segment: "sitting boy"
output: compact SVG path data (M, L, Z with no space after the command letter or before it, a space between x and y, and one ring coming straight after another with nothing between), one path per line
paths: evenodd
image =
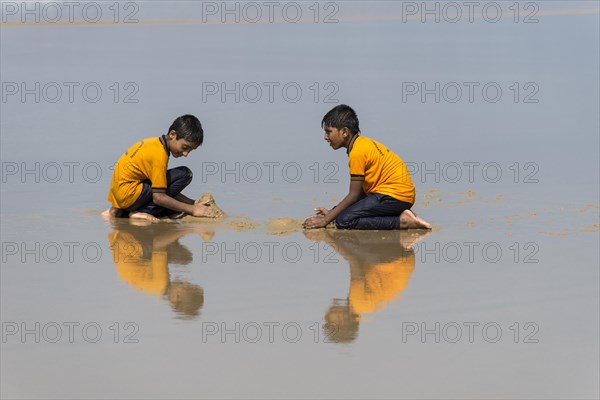
M331 210L320 208L314 210L318 212L304 221L304 228L321 228L334 221L338 229L378 230L417 229L431 229L431 225L417 216L410 210L414 203L415 189L405 164L399 157L380 143L360 135L358 116L353 109L346 105L339 105L328 112L324 117L321 124L325 132L324 138L335 151L342 147L347 148L351 181L349 192L343 200Z
M170 127L167 134L160 137L148 138L136 143L123 154L115 165L107 201L112 202L112 207L101 214L106 217L124 217L145 219L155 221L162 217L178 218L188 214L198 217L205 216L212 216L213 212L209 205L201 203L195 204L193 200L183 195L182 190L189 185L192 179L192 171L186 167L179 167L167 170L168 161L171 154L175 157L186 156L203 143L203 130L200 122L194 115L184 115L177 118Z

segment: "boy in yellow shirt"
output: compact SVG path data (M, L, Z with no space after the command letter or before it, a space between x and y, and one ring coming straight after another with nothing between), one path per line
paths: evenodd
M349 160L350 178L349 192L343 200L331 210L320 208L314 210L318 212L304 221L304 228L321 228L334 221L338 229L383 230L410 229L431 229L431 225L417 216L410 210L414 203L415 189L406 166L399 157L379 142L360 135L359 122L356 112L348 105L338 105L325 115L321 124L325 132L324 138L334 150L346 147Z
M147 138L131 146L120 158L115 166L108 196L108 200L113 206L101 214L106 217L124 217L145 219L153 221L166 217L177 218L187 214L199 217L205 216L210 217L214 216L209 204L197 203L182 194L182 190L189 185L192 179L192 171L186 167L179 167L167 170L168 161L171 154L176 158L182 156L186 157L192 151L199 147L203 141L203 130L200 122L194 115L184 115L177 118L170 127L167 134L160 137Z

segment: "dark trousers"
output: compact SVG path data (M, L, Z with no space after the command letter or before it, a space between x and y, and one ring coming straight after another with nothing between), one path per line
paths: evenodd
M153 203L152 190L152 183L148 180L143 182L142 192L134 204L125 210L129 212L142 212L150 214L156 217L164 217L177 212L159 206ZM192 171L187 167L183 166L167 170L167 183L166 194L173 198L180 194L191 182L193 176Z
M389 196L376 193L373 193L363 197L358 201L341 212L335 220L336 228L341 229L370 230L396 230L400 229L400 222L399 217L402 212L412 207L411 203L401 201Z

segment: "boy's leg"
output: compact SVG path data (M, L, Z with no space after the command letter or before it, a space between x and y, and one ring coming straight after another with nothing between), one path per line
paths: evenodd
M183 166L167 170L167 185L166 194L173 198L180 194L191 182L193 176L192 171L187 167ZM150 188L150 200L135 211L145 213L158 217L164 217L176 213L176 211L167 209L159 206L152 202L151 187ZM147 186L145 182L143 186Z
M175 197L181 193L192 181L193 175L192 171L188 167L183 166L174 168L167 171L167 189L166 193L171 197Z
M395 230L400 229L400 215L406 210L412 208L412 204L395 199L390 196L374 193L363 198L343 211L336 219L335 222L338 229L378 230Z
M140 211L141 209L152 202L152 187L150 181L144 181L142 184L142 191L140 195L133 205L124 210L129 218L138 219L143 219L153 221L158 220L153 215L143 211Z
M115 218L126 216L127 212L121 209L111 206L111 208L106 210L101 213L101 216L106 219Z

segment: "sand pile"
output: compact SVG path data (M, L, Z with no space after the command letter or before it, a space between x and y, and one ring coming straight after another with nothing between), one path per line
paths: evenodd
M218 207L215 201L213 196L209 192L205 192L202 196L195 200L194 204L202 203L206 204L207 202L209 207L210 208L212 213L209 217L215 218L224 216L224 212Z
M235 219L237 220L233 220L227 221L225 222L225 226L238 232L243 231L254 230L257 228L257 224L249 219Z
M195 217L190 215L186 215L181 221L186 222L215 222L219 219L225 215L225 214L217 205L213 197L208 191L201 196L195 200L194 204L203 203L207 203L211 213L209 216L201 217Z

